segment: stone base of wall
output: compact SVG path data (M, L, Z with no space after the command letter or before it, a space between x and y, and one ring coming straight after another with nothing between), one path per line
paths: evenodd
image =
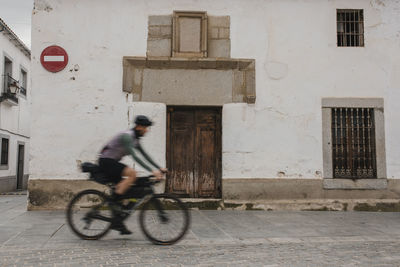
M256 200L250 201L228 200L224 200L220 207L217 209L232 210L254 210L277 211L361 211L400 212L400 199L323 199L301 200L296 200L290 199L288 200Z
M10 176L6 177L0 177L0 193L11 192L11 191L15 191L17 184L16 176Z
M400 179L379 179L387 182L386 188L383 186L375 188L366 186L361 189L350 189L350 186L343 189L324 188L324 179L302 179L273 178L269 179L223 179L222 190L223 198L233 200L295 200L318 199L400 199ZM377 179L369 179L373 185ZM347 180L351 182L357 185L358 181Z
M6 177L0 177L0 193L12 192L17 190L17 177L15 176L8 176ZM24 175L23 178L22 188L20 189L27 189L27 187L29 175Z
M89 180L77 179L73 180L57 179L29 179L28 186L28 210L56 210L65 209L67 205L74 195L81 191L88 189L95 189L104 192L109 192L109 187ZM155 188L155 193L163 193L165 184L159 183Z
M28 210L42 210L65 209L68 203L72 198L76 194L81 191L88 189L96 189L104 192L108 190L108 187L89 180L76 180L54 179L30 179L28 183Z
M400 179L387 179L387 188L381 189L324 189L324 179L297 179L277 178L275 179L223 179L223 199L185 199L189 206L193 208L206 209L227 209L250 210L356 210L389 211L400 211ZM66 180L44 179L30 179L28 187L28 210L43 210L64 209L72 197L78 192L87 189L95 189L106 191L107 187L88 180Z

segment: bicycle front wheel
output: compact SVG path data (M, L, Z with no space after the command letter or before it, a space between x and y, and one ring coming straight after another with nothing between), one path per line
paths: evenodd
M67 220L68 224L74 233L83 239L90 240L95 240L100 238L106 234L110 230L111 222L113 217L111 209L107 200L107 196L102 192L95 190L86 190L79 193L72 199L67 208Z
M184 203L179 199L175 197L163 194L152 196L142 207L139 218L140 225L146 237L155 244L162 245L171 245L177 242L183 238L189 227L190 223L190 217L189 212Z

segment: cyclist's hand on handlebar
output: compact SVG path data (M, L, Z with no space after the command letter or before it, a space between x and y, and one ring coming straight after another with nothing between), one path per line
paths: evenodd
M164 174L159 170L154 170L153 173L155 179L158 180L162 180L164 176Z

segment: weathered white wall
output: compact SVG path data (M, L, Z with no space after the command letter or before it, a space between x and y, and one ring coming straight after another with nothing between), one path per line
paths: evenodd
M3 92L4 88L4 55L12 59L12 77L17 80L21 80L21 67L23 67L27 73L27 97L19 95L19 101L17 106L12 106L4 102L0 102L0 134L4 134L10 138L9 143L9 168L6 170L0 170L0 177L8 177L15 176L17 171L16 161L18 148L17 143L19 141L25 143L25 159L24 174L29 174L29 147L30 125L30 114L31 86L30 59L19 50L10 40L4 32L0 32L0 75L1 73L0 82L0 92Z
M161 107L157 104L135 105L129 96L122 92L122 56L142 56L146 55L147 19L149 15L167 15L176 10L205 10L211 15L220 16L227 15L231 16L231 56L235 58L256 58L256 105L238 104L226 104L223 109L223 177L228 178L272 178L276 177L303 178L322 177L322 142L321 97L381 97L385 99L387 170L388 177L400 178L399 120L400 62L399 44L400 40L400 1L360 0L347 1L319 0L284 1L280 0L199 0L115 0L111 6L107 0L98 0L95 5L90 1L66 0L36 0L33 15L32 44L33 88L33 115L31 176L35 178L74 178L80 176L76 163L85 160L94 160L103 143L116 132L126 128L131 120L130 110L149 112L152 105L158 110L155 118L163 125ZM336 8L347 8L364 9L365 25L365 47L341 48L336 47ZM69 53L69 65L61 73L52 74L43 69L39 60L41 51L46 47L54 44L62 46ZM165 145L165 130L153 132L150 148L159 160L165 160L165 150L157 149Z

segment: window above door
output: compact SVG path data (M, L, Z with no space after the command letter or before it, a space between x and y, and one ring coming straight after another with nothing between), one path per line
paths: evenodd
M207 57L207 16L206 12L175 11L174 10L173 21L173 47L172 56L180 57Z

